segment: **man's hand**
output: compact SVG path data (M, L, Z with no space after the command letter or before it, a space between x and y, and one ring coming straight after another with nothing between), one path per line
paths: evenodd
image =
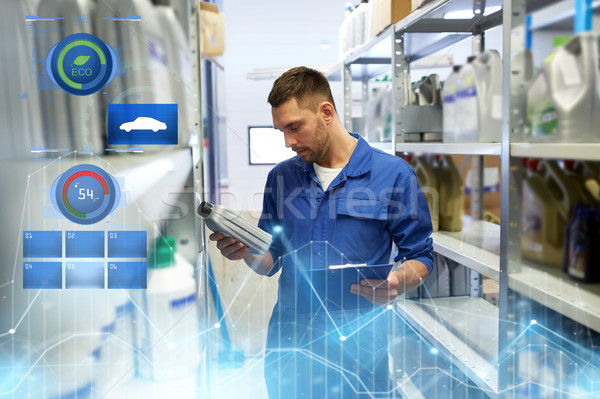
M237 241L233 238L224 236L222 233L212 233L209 237L209 239L216 242L217 247L221 252L223 256L230 260L239 260L243 259L247 255L248 249L242 242Z
M358 284L351 285L350 292L362 296L370 302L376 305L383 306L395 300L396 296L402 293L411 291L415 289L424 281L428 274L428 269L421 261L409 260L403 263L398 270L390 272L386 280L376 279L364 279Z
M234 238L225 236L221 233L212 233L209 237L209 239L216 242L217 247L225 258L233 261L244 260L248 266L256 272L262 275L267 275L273 266L273 260L269 251L264 255L258 255L248 254L249 248L241 242L235 240Z
M379 306L383 306L394 300L399 293L400 283L395 273L396 272L391 272L387 279L388 280L376 279L365 279L361 280L360 284L355 284L351 285L350 292L362 296L370 302Z

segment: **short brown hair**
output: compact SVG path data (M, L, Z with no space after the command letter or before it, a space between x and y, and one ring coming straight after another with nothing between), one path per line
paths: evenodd
M300 107L317 109L318 104L316 96L322 97L327 101L331 103L335 110L335 105L328 80L322 73L314 69L308 68L303 66L299 66L291 69L282 74L274 83L271 91L268 97L268 103L275 108L279 106L293 97L296 99Z

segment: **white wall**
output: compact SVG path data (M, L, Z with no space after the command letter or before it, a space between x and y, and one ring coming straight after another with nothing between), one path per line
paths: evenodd
M246 74L256 68L283 67L336 62L337 58L337 47L338 29L344 17L344 5L347 0L310 0L288 1L257 0L250 2L241 0L227 0L223 3L226 22L226 50L220 61L225 67L225 93L218 93L219 97L225 95L225 104L228 163L229 186L222 189L221 203L239 210L260 210L262 206L262 194L267 174L271 166L248 165L247 125L271 125L272 121L267 96L272 86L273 80L257 81L247 79ZM330 42L330 48L325 50L320 47L323 41Z

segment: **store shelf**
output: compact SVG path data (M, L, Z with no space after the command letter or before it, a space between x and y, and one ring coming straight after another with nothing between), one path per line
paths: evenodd
M531 14L531 24L530 29L533 31L545 29L550 30L572 30L574 24L573 20L575 14L572 0L567 0L550 4ZM595 0L592 4L592 8L596 10L600 9L600 0Z
M511 146L511 155L517 157L545 158L568 159L576 159L600 161L600 143L513 143Z
M477 16L471 19L458 20L454 19L444 19L444 15L449 12L468 10L473 8L473 0L436 0L426 4L395 24L396 31L428 33L449 32L467 32L471 33L488 29L502 24L502 10L493 13L485 16Z
M479 297L446 297L415 301L401 300L396 301L396 309L418 333L429 341L459 369L491 397L496 397L498 390L497 356L492 353L497 352L498 344L498 329L496 325L498 321L498 308Z
M494 280L499 282L500 268L499 246L500 240L500 226L487 222L479 220L473 220L466 215L463 220L463 230L460 232L455 232L437 231L432 234L434 251Z
M366 59L376 59L384 57L390 58L392 49L392 43L389 41L392 39L394 31L394 26L389 26L381 32L373 39L363 44L349 54L344 61L346 64L355 63L364 63Z
M439 142L431 143L424 142L416 143L404 143L396 143L396 152L432 153L447 154L461 154L484 155L501 155L501 143L443 143Z
M400 378L396 380L396 385L398 392L402 394L402 397L413 399L425 399L425 398L418 388L414 384L411 379L407 376L403 377L405 378Z
M596 331L600 331L600 284L584 284L572 280L557 267L545 266L526 261L522 264L520 272L514 273L509 273L509 287L547 307L552 309Z

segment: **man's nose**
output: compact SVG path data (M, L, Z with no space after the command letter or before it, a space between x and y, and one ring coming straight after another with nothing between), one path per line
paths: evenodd
M285 147L288 148L290 148L296 145L298 141L289 134L284 132Z

